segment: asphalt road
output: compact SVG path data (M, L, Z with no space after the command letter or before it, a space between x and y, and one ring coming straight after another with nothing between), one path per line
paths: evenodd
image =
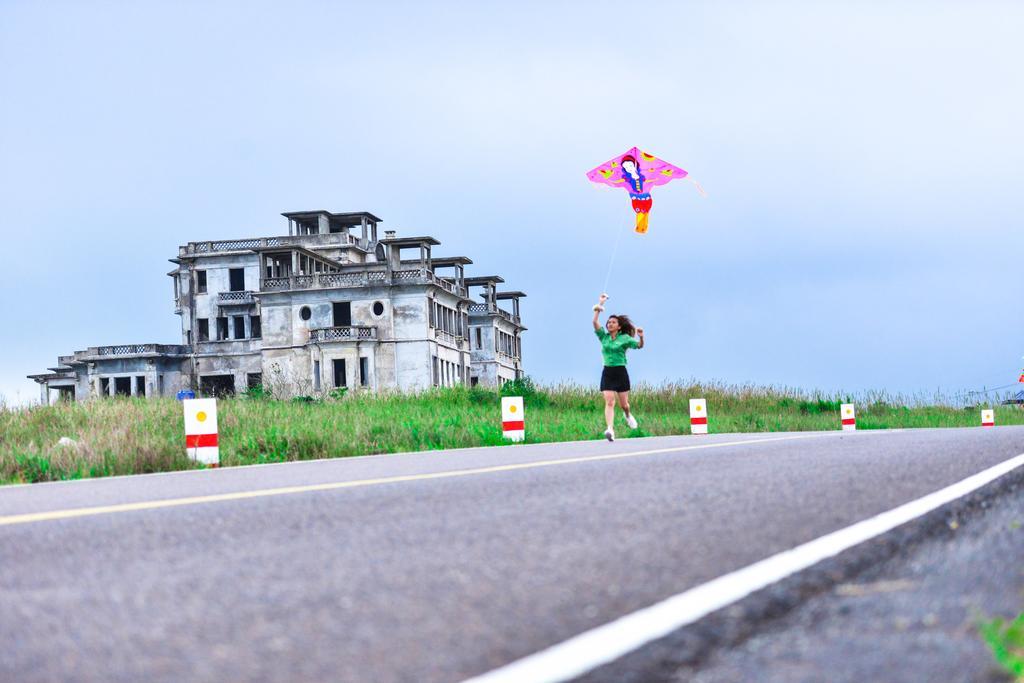
M731 571L916 498L1024 452L1024 427L879 432L689 436L460 450L0 488L0 681L457 681L492 669ZM99 508L59 518L53 511Z

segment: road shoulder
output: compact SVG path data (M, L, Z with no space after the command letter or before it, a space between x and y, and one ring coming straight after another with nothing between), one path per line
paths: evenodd
M981 617L1014 617L1024 606L1024 472L1018 471L914 522L763 591L665 639L583 677L580 681L659 681L707 683L747 680L770 682L887 680L895 683L926 680L1005 681L977 633L976 624Z

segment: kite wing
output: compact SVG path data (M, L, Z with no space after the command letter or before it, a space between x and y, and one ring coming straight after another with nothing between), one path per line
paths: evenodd
M685 178L688 174L687 171L644 152L640 151L636 158L638 159L642 174L646 177L645 186L658 186L666 184L672 180Z
M633 150L617 156L592 170L587 173L588 179L592 182L613 187L625 187L625 181L622 177L621 172L621 166L620 162L623 157L635 151L636 147Z
M587 173L588 179L593 182L612 187L622 187L627 185L622 177L621 160L627 156L631 156L637 160L641 171L645 178L645 187L664 185L672 180L684 178L688 175L687 171L655 157L634 147L608 161Z

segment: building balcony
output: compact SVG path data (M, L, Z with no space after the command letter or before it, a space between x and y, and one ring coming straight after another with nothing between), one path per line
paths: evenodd
M164 355L179 356L188 354L188 347L176 345L157 344L136 344L95 347L90 348L84 355L98 357Z
M427 269L394 270L389 280L386 270L366 270L359 272L337 272L293 275L281 277L263 277L260 284L260 291L266 292L313 289L353 288L392 285L417 284L434 284L458 296L466 297L466 288L462 287L450 280L438 277Z
M261 283L261 291L266 292L309 289L320 289L350 287L365 287L387 284L387 274L383 271L366 271L354 273L318 273L310 275L294 275L283 277L262 278Z
M345 233L331 233L327 234L300 235L197 242L190 242L185 246L179 247L179 256L183 257L235 251L249 251L257 249L271 247L308 246L341 246L356 245L360 242L356 237Z
M521 321L519 317L512 314L496 306L485 303L478 303L470 305L468 311L470 315L496 315L503 318L516 325L521 325Z
M309 341L312 343L319 343L345 341L376 341L378 338L376 327L366 326L342 326L338 327L316 328L310 330L310 336Z
M511 355L499 351L495 353L498 361L510 367L516 367L518 359Z
M453 294L466 298L468 295L467 288L458 285L455 281L445 278L440 277L430 271L426 271L426 279L430 282Z
M460 350L464 349L465 343L465 337L454 335L439 329L434 329L434 340Z
M254 292L250 291L228 291L218 293L218 304L221 306L230 306L235 305L246 306L254 304L255 300L253 296Z

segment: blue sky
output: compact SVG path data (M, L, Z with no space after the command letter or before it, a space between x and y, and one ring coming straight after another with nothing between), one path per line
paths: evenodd
M605 278L616 231L624 231L612 275L610 309L628 313L647 329L649 347L631 357L633 380L703 379L823 390L952 391L1012 383L1024 363L1021 280L1024 142L1024 4L1010 2L650 3L439 3L41 3L0 1L0 225L6 249L0 284L5 324L0 329L0 391L10 403L38 397L36 385L23 377L54 364L57 355L96 344L179 341L167 260L188 240L281 234L286 210L372 211L401 234L432 234L444 243L436 252L473 257L470 274L501 273L511 288L524 290L526 371L541 381L597 383L601 355L589 327L589 309ZM685 182L657 188L649 235L633 236L627 197L590 186L584 172L634 144L691 171L710 195L704 200Z

